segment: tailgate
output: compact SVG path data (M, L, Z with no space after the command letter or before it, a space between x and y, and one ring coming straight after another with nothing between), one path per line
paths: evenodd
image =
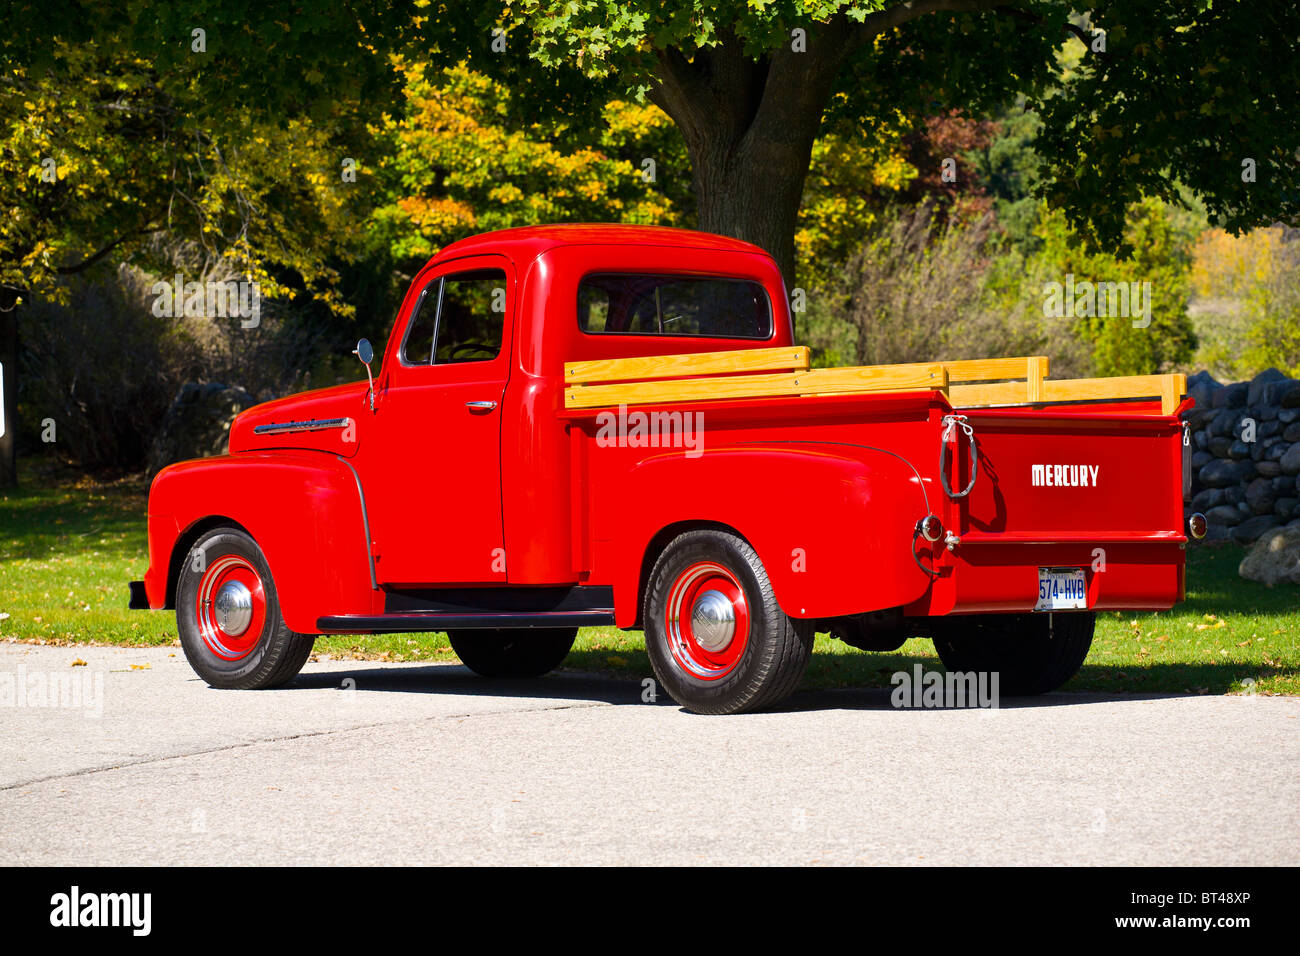
M963 411L976 443L975 479L968 496L945 496L944 525L958 536L928 597L913 612L932 614L1045 610L1042 589L1075 581L1087 597L1055 608L1164 610L1183 598L1185 542L1183 529L1182 426L1176 415L1162 414L1160 406L1142 402L1110 402L1088 405L977 409ZM950 445L949 486L958 493L970 483L972 459L967 439L958 431Z
M978 540L982 534L1027 541L1182 539L1182 426L1176 418L1094 406L1087 412L1045 409L972 410L966 414L977 441L978 473L970 495L956 501L956 525L965 539ZM960 441L963 488L969 478L969 456Z

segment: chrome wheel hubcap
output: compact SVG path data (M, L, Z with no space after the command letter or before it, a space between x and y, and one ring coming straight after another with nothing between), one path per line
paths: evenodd
M735 614L733 604L724 594L717 590L708 590L698 597L691 618L691 627L696 641L706 650L716 653L728 647L735 636Z
M214 601L215 621L221 631L232 637L241 635L247 630L252 620L253 604L251 591L242 583L237 581L229 581L220 588Z

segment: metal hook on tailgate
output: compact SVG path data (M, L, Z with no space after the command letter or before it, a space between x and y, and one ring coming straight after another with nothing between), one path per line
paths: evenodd
M942 420L944 428L941 437L940 481L945 492L952 498L966 497L973 489L978 475L978 449L973 430L965 415L945 415ZM955 435L957 427L961 429L966 436L970 446L971 462L970 480L965 489L955 493L949 485L948 477L949 457L949 444Z

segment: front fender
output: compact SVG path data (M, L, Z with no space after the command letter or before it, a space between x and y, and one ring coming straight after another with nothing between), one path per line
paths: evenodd
M616 622L624 628L635 623L643 573L658 555L648 552L656 537L673 527L716 523L733 528L754 547L765 567L782 610L794 618L832 617L903 605L921 598L931 581L911 556L914 526L930 509L926 495L937 505L936 489L905 460L885 450L863 446L812 442L716 448L692 458L682 452L646 458L631 469L617 494L624 507L599 509L599 514L618 516L596 536L613 542L611 553L616 564ZM646 504L630 514L625 505L630 502Z
M212 457L171 465L156 476L148 496L150 565L144 584L151 608L170 606L173 576L190 544L205 528L217 524L237 524L255 539L269 563L286 624L299 633L316 633L316 618L327 613L374 613L382 609L382 596L374 586L362 493L352 467L337 456L307 451Z

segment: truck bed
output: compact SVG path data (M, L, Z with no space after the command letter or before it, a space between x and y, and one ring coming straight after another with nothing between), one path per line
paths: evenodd
M806 460L833 455L859 460L874 475L858 506L864 523L835 528L802 527L795 537L834 557L835 570L819 565L819 576L835 578L817 597L791 599L786 609L792 616L860 613L901 605L910 616L1021 612L1037 610L1040 568L1084 569L1087 609L1162 609L1182 599L1184 534L1181 489L1183 376L1177 374L1051 381L1047 379L1048 359L1042 356L810 370L807 348L788 347L570 363L565 366L565 405L576 442L574 460L583 490L573 502L590 523L575 530L580 550L574 561L603 580L620 557L604 550L621 532L600 525L610 514L635 524L621 498L664 449L596 449L596 421L625 406L664 416L699 410L705 427L702 457L732 458L734 473L748 452L798 451ZM928 572L891 552L874 553L874 542L910 537L913 523L928 511L941 518L946 535L922 561ZM803 483L803 464L791 462L788 481L793 497L846 494L852 478L817 487ZM802 595L800 574L786 575L779 564L772 572L787 594ZM696 488L728 472L695 465ZM900 477L885 478L889 457L907 464ZM680 491L660 486L644 494L677 495ZM751 490L735 486L730 495L745 499ZM780 494L769 505L781 511Z

